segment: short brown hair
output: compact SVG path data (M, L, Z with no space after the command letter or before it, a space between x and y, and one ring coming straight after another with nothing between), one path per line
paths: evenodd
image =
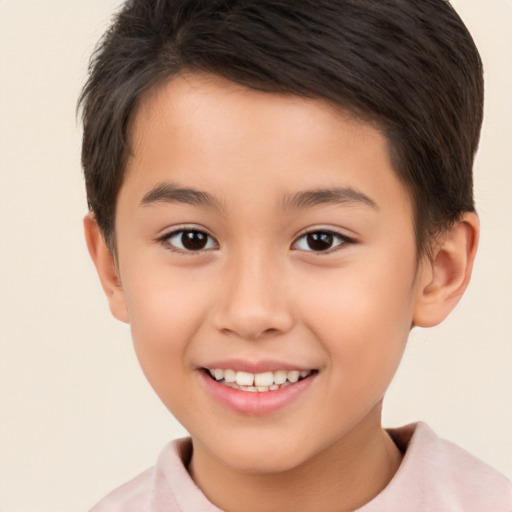
M148 90L184 71L213 73L255 89L325 99L378 126L387 137L397 174L410 192L414 208L417 250L424 250L429 237L457 220L463 211L474 211L472 170L483 114L483 81L481 60L469 32L447 0L128 0L121 9L91 58L89 77L80 98L84 127L82 157L89 207L94 213L109 247L114 248L115 207L130 146L129 131L137 104Z

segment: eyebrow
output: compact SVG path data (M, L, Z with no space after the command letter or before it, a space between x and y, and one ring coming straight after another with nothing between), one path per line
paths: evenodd
M350 187L333 187L324 189L308 190L285 196L280 203L283 210L293 210L302 209L325 205L354 204L363 204L378 210L377 204L366 195ZM157 203L180 203L220 210L224 209L221 201L208 193L191 188L183 187L172 183L164 182L158 184L145 194L141 201L141 206L148 206Z
M182 187L172 183L165 182L158 184L145 194L140 203L143 206L148 206L157 203L178 203L204 207L218 210L222 210L223 206L220 200L207 193L190 188Z
M304 191L285 197L282 203L282 208L288 210L301 209L325 205L354 204L363 204L369 206L375 210L379 209L375 201L363 193L356 190L350 187L334 187L330 188Z

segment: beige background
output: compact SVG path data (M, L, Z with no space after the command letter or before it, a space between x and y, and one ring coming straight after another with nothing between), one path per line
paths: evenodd
M118 0L1 0L0 5L0 340L0 512L54 512L85 511L108 491L152 464L165 442L184 433L149 389L134 358L128 328L112 319L85 248L80 222L86 208L79 162L80 132L75 119L75 104L92 47L104 29ZM512 65L512 0L455 0L455 4L477 41L485 62L487 81L487 107L483 137L476 168L476 194L484 232L472 284L460 307L442 327L413 333L401 368L389 392L384 417L389 426L424 418L443 436L453 439L512 478L512 338L510 317L512 309Z

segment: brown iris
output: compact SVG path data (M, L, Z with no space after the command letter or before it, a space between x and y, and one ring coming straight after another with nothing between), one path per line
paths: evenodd
M181 236L181 242L184 248L191 251L196 251L204 249L208 242L208 235L199 231L184 231Z
M333 244L334 238L332 233L326 232L316 232L307 234L307 243L311 250L316 251L325 251L331 248Z

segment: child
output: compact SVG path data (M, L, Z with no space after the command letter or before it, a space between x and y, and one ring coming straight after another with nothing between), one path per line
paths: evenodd
M133 0L126 3L97 50L81 100L84 123L83 160L90 211L85 220L86 240L114 316L130 325L139 362L158 396L190 433L191 438L172 442L164 449L155 466L107 496L92 511L231 511L235 512L306 511L511 511L512 487L506 479L459 448L439 438L423 423L389 431L381 428L381 402L404 351L410 328L436 326L453 310L469 282L480 230L472 196L472 166L482 119L482 71L479 55L463 23L445 0Z

